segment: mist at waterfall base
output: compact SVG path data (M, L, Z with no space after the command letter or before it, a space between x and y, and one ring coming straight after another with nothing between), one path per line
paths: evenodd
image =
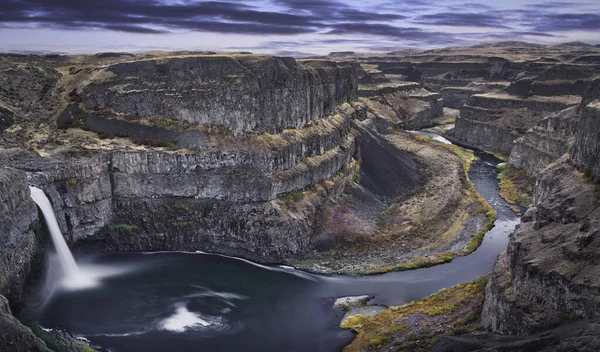
M441 289L471 280L490 271L498 254L507 248L508 236L520 221L498 195L495 166L499 161L490 155L478 153L481 160L473 165L469 175L479 191L499 213L494 229L488 232L480 248L470 255L458 258L447 264L417 270L362 277L310 275L290 268L268 267L229 257L199 253L118 253L89 256L78 260L83 273L89 268L115 269L117 274L97 278L97 286L79 290L66 287L56 290L36 316L44 328L59 328L87 338L93 343L113 351L195 351L202 350L234 351L243 350L280 351L338 351L353 338L353 334L338 327L344 312L332 308L337 297L366 294L375 296L374 303L396 305L420 299Z

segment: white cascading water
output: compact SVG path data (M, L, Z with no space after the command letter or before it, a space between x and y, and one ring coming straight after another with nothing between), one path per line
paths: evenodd
M41 210L46 221L59 260L60 266L64 276L61 284L66 288L74 289L88 287L94 285L94 280L85 276L81 273L77 264L63 237L56 219L54 211L50 202L43 190L30 185L31 197Z

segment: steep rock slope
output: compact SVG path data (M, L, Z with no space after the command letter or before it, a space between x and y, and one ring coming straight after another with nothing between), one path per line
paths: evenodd
M514 166L524 169L530 175L537 176L551 163L569 151L569 148L573 145L579 122L579 116L577 112L577 107L571 107L560 112L551 114L543 119L532 128L526 132L524 136L516 140L510 155L509 163Z
M461 143L471 146L495 152L509 154L513 146L513 141L523 135L526 131L534 126L546 115L552 112L563 110L571 106L577 106L580 102L580 98L576 96L544 97L540 96L522 97L501 93L474 94L461 109L460 117L456 121L456 126L454 132L454 138Z
M369 106L372 111L382 111L382 113L378 114L375 122L380 130L384 131L389 127L394 128L417 129L431 124L433 119L443 115L443 100L440 93L430 92L417 83L402 81L394 81L396 82L378 84L360 85L359 90L359 94L362 102Z
M511 239L506 254L500 258L487 286L485 303L482 315L483 324L493 331L505 334L520 334L531 333L561 323L564 319L593 318L598 317L600 301L597 254L599 250L597 237L600 232L600 204L597 167L600 115L596 108L598 100L596 79L582 100L587 105L580 107L581 120L572 153L563 157L551 165L540 174L534 194L534 203L523 218L523 223Z
M181 122L222 126L237 135L252 131L278 133L287 128L299 128L312 121L332 113L338 105L356 97L356 79L352 64L339 65L331 61L313 60L297 61L291 58L278 58L252 55L224 56L211 55L143 60L119 63L98 70L88 77L84 85L78 87L77 91L86 109L139 117L165 116ZM71 72L76 76L79 72Z
M38 218L36 206L29 197L29 190L25 173L16 169L2 167L0 171L0 294L8 297L14 304L21 300L25 283L35 254L37 250L38 240L32 229Z

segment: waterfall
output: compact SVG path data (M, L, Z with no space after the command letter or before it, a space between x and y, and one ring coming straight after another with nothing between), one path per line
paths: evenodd
M43 191L38 188L30 186L31 197L41 210L45 219L47 225L57 254L60 267L64 276L62 282L63 286L70 288L81 288L93 285L93 280L87 278L81 273L73 256L66 243L58 225L53 208L49 200Z

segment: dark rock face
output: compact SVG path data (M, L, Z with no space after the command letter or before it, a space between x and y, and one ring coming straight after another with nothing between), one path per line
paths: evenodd
M360 112L346 101L357 98L356 64L316 60L298 62L291 58L243 55L235 56L199 56L195 55L118 63L105 67L70 68L59 84L67 94L70 105L58 119L58 124L73 129L84 127L89 130L133 139L140 138L147 132L156 140L168 141L174 135L179 143L173 148L126 146L94 149L62 147L43 157L20 148L2 151L0 157L2 164L17 167L27 172L30 183L44 189L54 208L60 228L69 242L98 250L140 251L153 250L201 250L242 256L265 262L278 261L308 246L315 229L318 211L328 197L337 197L349 172L347 167L355 152L355 138L351 130L351 120ZM316 193L291 212L281 199L289 195L305 192ZM160 127L144 125L140 119L155 116L170 124ZM185 130L175 128L183 121L200 124Z
M51 350L47 348L43 341L37 338L28 327L26 327L19 322L16 318L12 316L11 311L6 298L0 295L0 351L13 352L51 352Z
M483 324L492 331L504 334L528 334L560 324L566 319L596 319L600 313L600 283L598 273L600 269L596 254L600 251L598 237L600 233L600 187L598 183L599 148L600 140L597 80L587 89L583 101L587 104L566 110L546 120L546 125L537 126L549 133L542 141L546 150L557 153L566 149L561 141L555 150L549 142L554 137L575 133L575 142L572 152L563 156L543 170L535 168L539 175L534 194L533 206L524 215L522 225L512 236L506 253L497 263L486 290L486 299L482 315ZM538 153L524 153L518 160L532 166L539 157ZM534 131L529 131L524 140L533 137Z
M588 88L580 106L581 119L577 136L571 156L576 165L586 170L595 181L600 181L600 137L600 107L600 78L596 78Z
M13 124L14 120L14 114L9 110L0 106L0 136L4 130L8 128Z
M254 131L277 133L287 128L299 128L312 121L332 113L336 107L344 102L355 99L357 81L353 65L328 61L306 60L298 62L291 58L280 58L265 56L202 56L134 61L112 65L93 73L88 84L79 88L78 93L83 100L86 109L143 117L164 116L195 124L209 124L224 127L236 135Z
M440 89L444 103L444 106L458 109L462 107L468 100L472 95L477 94L482 92L482 89L478 87L448 87Z
M359 95L367 105L376 106L378 110L382 110L390 113L376 117L376 122L382 131L389 127L395 128L416 129L430 125L433 119L443 115L443 100L440 93L431 92L425 89L419 84L412 82L397 82L393 83L386 83L371 85L361 85L359 89Z
M461 109L460 117L456 120L456 127L454 131L454 138L459 142L466 145L491 151L509 154L513 146L513 141L525 134L526 131L534 126L546 116L553 112L559 111L579 104L580 98L576 96L544 97L538 96L522 97L501 93L474 94Z
M14 303L19 302L22 297L23 289L30 270L32 261L37 249L37 240L32 228L38 217L36 206L29 196L29 190L25 173L11 168L0 168L0 294L8 297Z
M485 326L495 332L506 334L527 334L556 325L566 317L579 318L598 317L600 304L597 255L599 249L596 237L600 232L600 209L597 197L597 185L588 181L572 166L564 160L545 170L537 182L534 199L534 206L528 210L523 219L523 223L511 239L506 255L499 260L488 284L482 319Z
M510 155L509 161L511 165L522 168L531 175L537 176L551 163L568 152L570 147L573 145L576 133L578 128L580 117L577 113L577 107L571 107L560 112L552 114L546 117L530 130L526 132L524 136L516 140Z

